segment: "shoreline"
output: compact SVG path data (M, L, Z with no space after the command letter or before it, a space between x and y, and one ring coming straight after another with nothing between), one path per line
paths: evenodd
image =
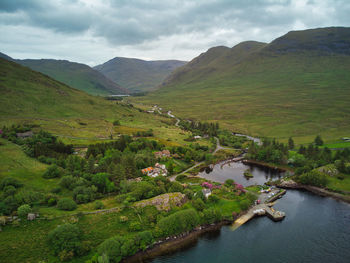
M174 253L180 249L185 248L191 245L198 240L198 238L206 233L220 230L222 226L229 225L233 223L237 218L241 216L249 210L239 213L233 220L223 220L219 222L208 225L199 226L191 231L180 234L176 236L170 237L159 241L152 247L148 248L144 251L140 251L133 255L122 260L121 262L128 263L135 263L146 262L160 256Z
M307 191L319 196L326 197L330 197L336 200L345 202L350 204L350 196L343 195L335 192L332 192L323 188L321 188L314 186L300 184L294 181L295 180L291 180L285 181L283 180L279 183L273 184L276 186L280 188L286 189L290 189L301 190Z

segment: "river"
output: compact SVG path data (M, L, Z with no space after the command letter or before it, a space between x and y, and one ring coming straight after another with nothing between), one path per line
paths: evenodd
M255 218L244 225L233 231L230 226L224 226L219 230L205 234L195 242L173 254L161 256L151 262L156 263L189 262L193 263L220 262L258 263L265 262L279 263L310 262L331 263L350 262L350 205L327 198L320 197L309 193L295 190L288 190L286 195L282 199L278 200L274 208L286 212L286 217L283 221L275 223L266 217ZM244 185L259 183L277 175L254 167L253 172L255 181L247 181L242 175L238 176L238 172L230 177L228 172L232 167L223 166L223 170L219 167L210 174L205 174L214 180L221 181L231 178ZM243 172L246 167L241 167L242 163L235 163L237 172L240 168Z

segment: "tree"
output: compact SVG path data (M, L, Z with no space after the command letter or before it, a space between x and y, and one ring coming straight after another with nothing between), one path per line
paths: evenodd
M205 208L205 205L202 199L198 198L196 198L196 199L192 201L192 205L196 210L201 211Z
M79 252L81 248L81 241L82 233L78 226L71 224L65 224L57 227L49 233L48 238L48 240L50 245L53 249L56 255L64 251L67 253L68 252L73 252L73 255L77 255Z
M321 135L317 135L314 141L315 145L320 146L322 146L324 142L323 141L321 137L319 136Z
M77 205L72 199L68 198L63 198L59 200L57 204L58 209L62 210L66 210L71 211L76 209L77 207Z
M161 232L163 236L167 236L181 233L187 231L191 230L199 224L199 216L195 209L186 209L177 212L161 219L158 221L157 226Z
M49 166L45 172L44 171L43 178L47 179L60 177L63 173L62 168L58 167L55 163L54 165Z
M24 218L26 218L29 212L30 214L31 210L31 207L27 204L23 204L25 205L20 206L17 211L18 216L23 219Z
M294 149L295 146L294 141L291 136L288 141L288 148L291 149L289 150Z

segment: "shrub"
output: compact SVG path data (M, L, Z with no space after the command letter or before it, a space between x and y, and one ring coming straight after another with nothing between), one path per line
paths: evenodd
M50 245L53 249L55 254L62 256L67 254L76 255L80 252L81 248L81 239L82 233L78 227L78 226L70 224L64 224L57 227L49 233L48 237L48 241Z
M177 176L175 180L179 182L180 182L187 178L187 176L183 174L181 174Z
M322 173L318 171L314 170L313 171L300 175L297 179L297 181L303 184L316 186L320 187L324 187L327 185L328 181L327 176Z
M234 180L230 179L227 179L225 182L225 186L229 187L234 185Z
M205 209L203 212L203 219L205 223L210 224L217 222L221 220L222 220L222 215L220 211L216 209L212 208L208 208L210 209Z
M217 198L217 196L212 194L212 195L209 196L208 199L210 202L215 203L216 203L220 200L218 196Z
M114 126L120 126L121 125L119 120L115 120L113 123Z
M186 189L185 188L184 193L189 200L192 200L194 194L192 190L188 189Z
M125 242L125 238L119 236L115 236L115 237L110 238L101 243L98 248L98 254L101 255L102 255L106 254L111 262L120 262L122 258L121 248L124 242Z
M68 198L63 198L59 200L57 204L58 209L62 210L66 210L71 211L76 209L77 207L77 205L72 199Z
M4 193L4 195L5 197L12 196L16 193L16 188L14 186L10 185L7 186L3 189Z
M192 229L199 224L199 217L197 212L193 209L185 209L187 210L182 210L171 215L167 217L160 219L157 225L163 236L167 236L181 233Z
M75 184L77 180L78 179L70 175L67 176L63 176L60 180L59 185L63 188L69 189L70 190L74 189Z
M75 188L73 192L73 196L74 200L78 203L86 203L95 200L97 189L95 186L87 187L83 186L79 186Z
M96 201L95 202L95 209L103 209L104 208L104 204L99 200L98 200Z
M195 209L199 211L202 211L205 207L205 205L202 199L198 198L196 198L196 199L192 201L192 204Z
M55 164L54 164L50 166L49 166L45 172L44 171L43 178L44 178L48 179L60 177L63 173L63 169L59 167Z
M16 179L11 177L7 177L3 179L0 184L0 190L3 190L6 186L10 186L10 185L16 188L18 188L22 186L22 184Z
M170 187L168 191L169 192L183 192L184 188L180 183L176 182L172 182Z
M31 210L31 207L27 204L23 204L25 205L20 206L17 211L18 216L21 218L26 218L29 212L30 214Z
M134 222L130 222L129 226L129 230L132 231L140 231L142 228L141 224L139 223L141 222L137 222L133 221Z

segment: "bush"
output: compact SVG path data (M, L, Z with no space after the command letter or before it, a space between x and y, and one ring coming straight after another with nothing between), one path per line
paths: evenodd
M216 209L212 208L208 208L210 209L205 209L203 212L203 219L205 223L210 224L217 222L221 220L222 220L222 215L220 211Z
M192 200L194 194L192 190L188 189L186 189L185 188L184 193L189 200Z
M303 184L316 186L319 187L324 187L327 185L328 181L327 176L322 173L318 171L314 170L313 171L300 175L297 179L298 182Z
M113 123L114 126L120 126L121 125L119 120L115 120Z
M176 182L172 182L170 187L168 191L169 192L183 192L184 188L180 183Z
M57 178L61 176L63 173L63 169L54 164L50 166L49 166L45 172L44 171L43 178L49 179L53 178Z
M58 209L63 210L71 211L76 209L77 207L77 205L72 199L68 198L63 198L59 200L57 204Z
M67 176L63 176L60 180L59 185L63 188L69 189L70 190L74 189L75 184L77 180L78 179L70 175Z
M198 198L196 198L196 199L192 201L192 204L195 209L199 211L202 211L205 207L205 205L202 199Z
M0 190L2 190L7 186L12 186L16 188L18 188L22 186L22 184L16 179L11 177L7 177L3 179L0 184Z
M23 219L24 218L26 218L29 212L30 214L31 210L31 207L27 204L23 204L25 205L20 206L17 211L18 216Z
M10 185L7 186L3 189L4 193L4 195L5 197L12 196L16 193L16 188L14 186Z
M177 176L175 180L179 182L180 182L187 178L187 176L183 174L181 174Z
M82 233L78 227L78 226L70 224L65 224L57 227L49 233L48 237L48 241L50 245L53 249L55 254L58 255L63 256L67 254L71 254L76 255L81 251L81 239Z
M95 202L95 209L103 209L104 208L104 204L99 200L98 200L96 201Z
M137 222L133 221L134 222L130 222L129 226L129 230L132 231L140 231L142 228L141 224L139 223L141 222Z
M185 209L187 210L182 210L171 215L167 217L160 219L157 225L160 231L163 236L168 236L181 233L187 231L191 230L199 224L199 217L197 212L193 209Z
M82 186L78 186L74 189L73 194L73 196L74 200L78 203L86 203L95 200L96 196L97 188L94 186L88 187Z
M209 196L208 199L210 202L215 203L216 203L220 200L218 196L217 198L217 196L212 194L212 195Z
M98 248L98 254L101 255L107 255L110 261L113 262L120 262L122 258L121 248L125 241L125 238L119 236L115 236L115 237L110 238L101 243Z

